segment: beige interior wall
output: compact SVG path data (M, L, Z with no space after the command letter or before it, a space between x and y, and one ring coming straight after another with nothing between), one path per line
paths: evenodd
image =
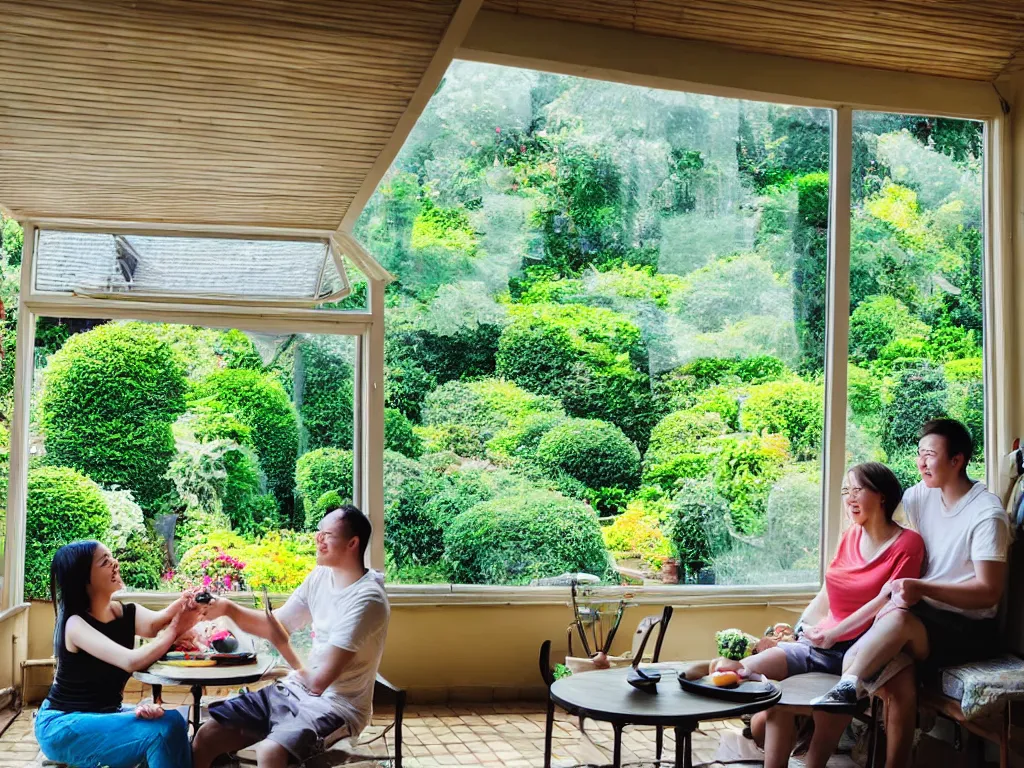
M411 700L427 701L460 700L485 701L494 699L537 698L542 692L538 663L539 647L546 638L553 640L552 659L561 661L567 652L566 629L573 612L565 605L424 606L395 605L393 611L381 674L409 691ZM676 608L662 651L662 660L709 658L714 652L714 633L720 629L734 626L759 636L769 624L779 621L794 623L802 606L774 607L752 606ZM27 623L30 629L29 653L32 659L50 658L54 616L49 602L33 602ZM629 607L625 614L612 651L619 654L631 646L633 633L643 616L661 614L662 606ZM51 666L29 666L25 681L25 700L37 701L44 697L53 675ZM0 673L5 657L0 647Z
M22 684L22 665L27 657L29 629L28 625L29 615L28 611L19 611L0 619L0 691L13 687L20 688Z

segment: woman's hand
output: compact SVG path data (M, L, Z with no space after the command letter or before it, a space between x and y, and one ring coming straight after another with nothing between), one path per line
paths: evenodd
M719 657L712 660L709 666L709 674L717 672L723 672L728 671L739 672L744 668L740 662L722 657Z
M804 628L803 635L815 647L826 650L832 648L837 641L834 632L815 626Z
M760 653L766 650L776 647L780 641L775 637L768 636L761 638L755 646L754 650L754 654Z
M134 711L137 718L148 720L154 720L159 719L164 715L165 711L163 707L154 703L139 704Z

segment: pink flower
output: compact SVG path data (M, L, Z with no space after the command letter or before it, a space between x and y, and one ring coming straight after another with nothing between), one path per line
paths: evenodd
M232 581L230 574L224 576L223 582L226 589L231 589Z
M204 568L208 568L210 565L210 561L211 560L207 559L203 561L202 566Z
M496 133L499 134L501 133L501 131L500 127L496 127Z
M205 587L209 587L212 583L212 579L209 575L205 575L203 579L203 586Z

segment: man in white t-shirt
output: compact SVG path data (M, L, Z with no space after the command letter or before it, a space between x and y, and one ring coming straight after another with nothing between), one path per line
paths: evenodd
M276 768L302 762L323 751L328 736L356 736L370 720L374 684L385 641L390 611L381 573L364 568L365 552L371 537L371 525L363 513L349 504L328 513L321 521L316 536L316 566L282 607L271 613L243 608L226 599L214 599L205 617L229 616L243 631L271 640L294 670L286 678L273 685L210 706L210 719L200 728L193 744L193 768L208 768L217 756L255 745L258 768ZM290 633L311 624L313 642L309 658L304 664L290 644Z
M950 419L936 419L925 424L921 431L917 463L922 480L904 493L903 505L907 520L923 537L926 549L926 565L923 578L892 581L890 604L880 612L876 622L844 657L844 674L838 685L811 705L849 707L866 694L862 681L871 679L902 650L927 665L922 670L926 675L941 667L955 665L997 654L1000 650L995 616L1005 587L1007 553L1010 541L1009 521L998 497L968 477L966 469L974 450L970 434L962 424ZM896 768L908 763L916 713L916 681L912 666L887 682L881 693L887 700L887 765Z

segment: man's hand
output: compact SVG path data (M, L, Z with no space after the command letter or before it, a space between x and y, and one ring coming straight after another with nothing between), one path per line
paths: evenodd
M219 597L215 597L207 604L202 609L202 618L205 620L212 620L226 615L228 611L230 602L227 598Z
M908 608L920 602L924 595L924 584L922 580L918 579L899 579L892 582L892 601L896 606Z
M163 707L154 703L141 704L136 707L134 711L136 717L140 719L149 720L154 720L159 719L164 715L165 711Z

